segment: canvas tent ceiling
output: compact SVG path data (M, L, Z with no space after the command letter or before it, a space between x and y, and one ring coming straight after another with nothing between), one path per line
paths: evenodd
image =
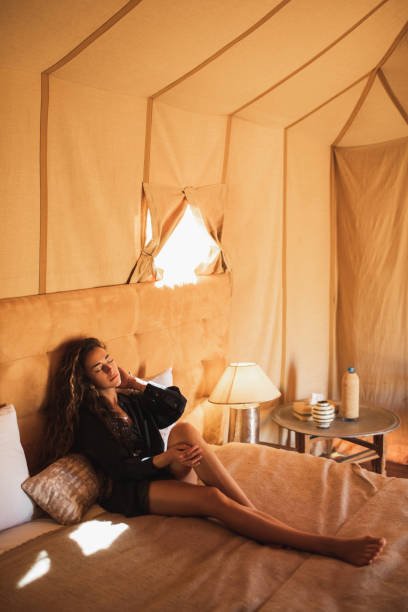
M333 143L343 146L364 145L407 136L408 89L406 72L408 49L406 26L408 7L406 0L140 0L99 0L4 0L1 4L0 71L3 95L0 101L3 135L0 161L4 176L1 188L3 233L1 283L3 297L123 283L140 251L140 188L142 180L177 186L211 184L226 180L229 194L225 214L224 240L234 272L231 351L236 358L259 360L288 393L300 396L334 384L327 365L333 355L333 304L330 290L333 274L334 243L330 236L330 148Z
M155 96L176 107L207 114L230 114L236 112L255 121L286 125L301 117L372 70L391 45L405 23L407 10L405 0L368 1L278 0L231 0L220 3L213 1L163 0L133 1L124 5L125 11L121 2L106 1L95 3L83 2L15 2L6 0L2 5L2 65L15 69L39 72L51 69L60 78L89 86L142 97ZM392 74L395 91L404 86L403 51L401 47L399 64ZM55 71L55 66L89 36L92 41L77 54ZM98 27L110 18L115 24L98 36ZM282 111L295 99L297 105L287 117ZM118 10L117 20L112 19Z

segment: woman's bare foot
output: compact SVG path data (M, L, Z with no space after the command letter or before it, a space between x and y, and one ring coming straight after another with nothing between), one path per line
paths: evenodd
M370 564L378 557L386 544L386 540L383 538L379 538L368 536L360 538L334 540L331 550L332 554L342 560L357 566L362 566Z

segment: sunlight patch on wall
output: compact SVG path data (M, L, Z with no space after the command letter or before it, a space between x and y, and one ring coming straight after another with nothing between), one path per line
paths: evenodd
M128 525L121 523L113 525L111 521L103 521L94 520L81 524L75 531L69 535L69 538L75 541L80 547L84 555L88 556L100 550L109 548L114 541L126 530L128 529Z
M198 267L206 266L215 260L221 251L206 229L198 208L187 205L183 216L161 251L155 259L155 264L160 280L156 282L156 286L166 286L170 287L197 282L197 276L195 272ZM152 230L150 212L148 212L146 227L146 245L152 239Z
M37 557L32 566L25 575L21 578L17 584L17 588L22 588L40 578L46 574L49 571L51 564L47 551L43 550L38 553Z

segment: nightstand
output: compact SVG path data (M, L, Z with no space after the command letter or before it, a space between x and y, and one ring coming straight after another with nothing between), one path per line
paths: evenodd
M385 474L386 451L385 446L385 434L397 428L400 424L399 418L389 410L377 407L360 406L359 420L353 421L347 421L337 416L328 428L318 428L313 421L301 421L294 416L292 410L292 403L278 406L272 411L271 416L274 421L281 426L295 432L296 451L304 453L309 452L311 441L320 438L327 440L338 438L351 442L365 449L351 455L345 456L331 457L340 462L352 462L363 463L371 460L375 472ZM366 440L366 436L373 436L373 441Z

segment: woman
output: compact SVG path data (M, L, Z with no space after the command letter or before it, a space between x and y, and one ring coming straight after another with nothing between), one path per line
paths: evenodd
M176 386L162 389L130 376L118 366L101 342L93 337L71 341L65 351L46 409L49 427L49 460L53 460L72 450L83 452L109 478L111 486L99 502L106 510L131 516L148 513L164 515L213 517L232 530L265 544L284 545L310 552L336 557L358 566L369 564L378 557L385 543L384 539L367 536L359 538L341 538L317 535L300 531L290 527L255 507L191 424L180 422L175 424L170 433L166 451L159 431L175 421L182 415L186 401ZM206 486L197 485L199 478Z

